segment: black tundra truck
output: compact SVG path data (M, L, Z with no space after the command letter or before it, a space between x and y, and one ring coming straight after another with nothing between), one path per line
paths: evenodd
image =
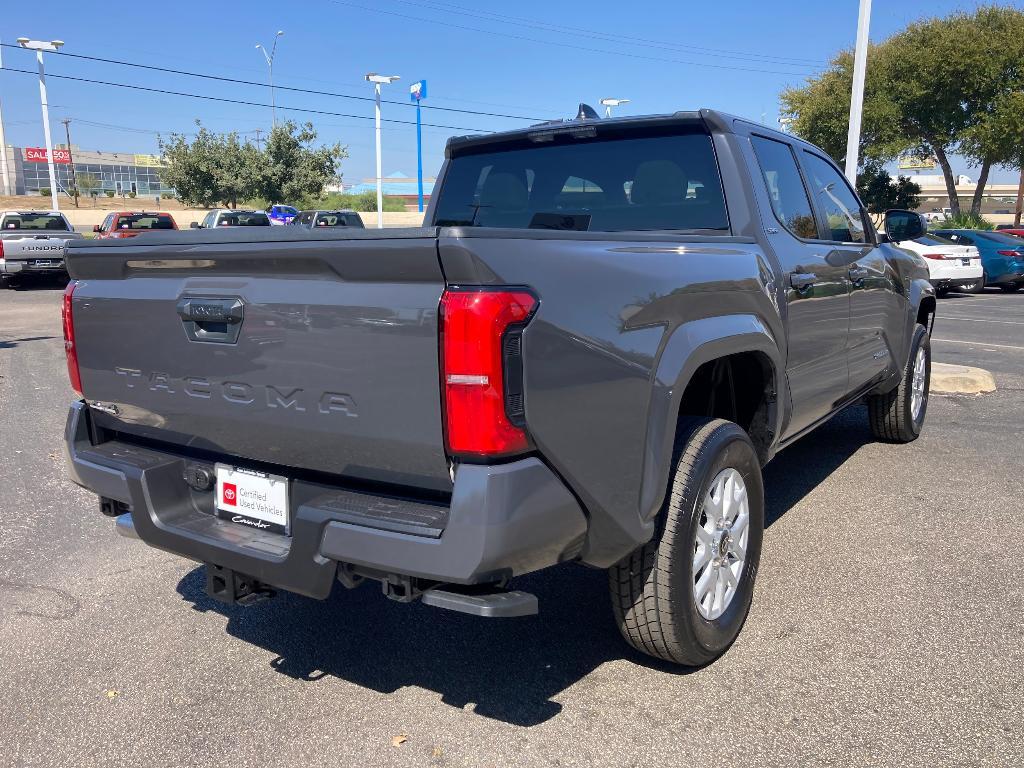
M926 414L930 372L929 330L936 305L923 260L880 237L841 171L816 147L738 118L707 110L654 117L561 121L510 132L453 139L422 229L310 231L295 227L168 233L126 241L71 241L66 257L72 279L63 303L69 375L81 398L72 404L65 432L71 477L100 496L100 507L124 534L206 565L208 592L226 602L253 603L280 589L325 599L335 585L377 581L387 597L485 616L519 616L537 612L536 596L509 588L517 576L571 561L608 570L612 608L625 639L642 652L683 665L702 665L722 654L738 634L750 607L762 541L764 502L761 468L779 451L853 402L866 400L873 433L897 444L917 438ZM914 212L889 212L887 231L914 238L924 223Z

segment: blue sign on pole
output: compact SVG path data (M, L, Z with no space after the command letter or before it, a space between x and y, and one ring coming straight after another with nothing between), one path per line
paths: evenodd
M427 80L422 80L415 83L410 86L410 99L416 103L417 110L416 114L417 120L417 167L418 189L418 208L420 213L424 212L423 193L422 149L421 106L421 101L427 98Z

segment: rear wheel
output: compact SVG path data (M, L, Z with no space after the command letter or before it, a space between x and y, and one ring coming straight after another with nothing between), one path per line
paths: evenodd
M1019 291L1024 286L1024 282L1015 282L1013 283L1008 283L1000 284L1000 289L1005 292L1011 293Z
M965 294L974 294L981 293L984 289L984 278L980 277L977 282L964 285L958 291Z
M915 440L920 434L926 415L930 385L931 359L929 334L925 326L919 324L915 326L908 363L899 385L889 392L867 397L871 430L876 438L888 441L905 443Z
M748 614L759 561L764 521L764 498L759 458L747 434L735 423L717 419L688 419L680 425L674 453L674 470L654 538L610 569L610 588L614 614L623 637L637 650L663 660L689 666L703 666L719 656L734 642Z

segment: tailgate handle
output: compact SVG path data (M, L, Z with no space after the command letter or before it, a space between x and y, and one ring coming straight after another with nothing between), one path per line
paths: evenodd
M236 297L182 297L177 304L177 313L182 320L189 339L193 341L220 343L235 343L238 338L244 314L244 306L242 300Z

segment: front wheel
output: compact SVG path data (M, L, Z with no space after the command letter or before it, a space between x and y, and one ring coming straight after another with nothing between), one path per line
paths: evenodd
M736 424L718 419L686 419L680 424L674 452L674 470L654 537L610 569L610 589L614 614L624 639L640 652L685 666L703 666L724 653L736 638L749 612L760 555L764 521L764 496L759 458L747 433Z
M914 331L908 363L898 386L892 390L882 394L869 396L867 400L871 430L876 438L892 442L906 443L917 439L923 426L927 409L930 386L931 359L929 334L924 325L917 324Z

